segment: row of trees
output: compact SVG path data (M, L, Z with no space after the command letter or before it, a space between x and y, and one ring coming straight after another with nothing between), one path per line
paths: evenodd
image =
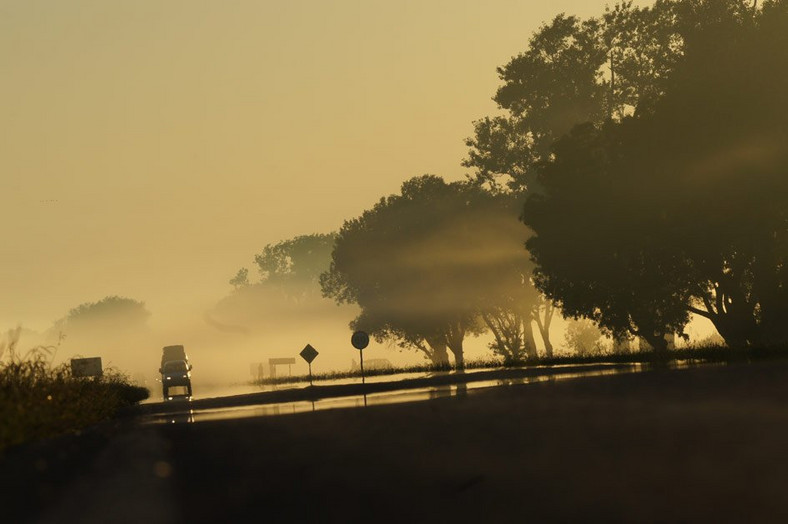
M458 365L463 363L463 342L466 336L491 330L494 336L493 350L506 358L519 360L537 355L533 320L549 353L553 350L548 334L554 307L543 301L529 281L531 266L524 245L526 231L517 220L519 204L507 195L494 195L475 184L463 182L448 184L438 177L426 175L404 182L401 195L387 197L361 217L346 224L339 235L305 235L267 246L255 258L260 280L251 282L248 269L242 268L230 282L235 292L218 304L213 313L213 324L225 330L251 326L265 328L306 313L325 317L338 310L324 295L342 304L356 305L351 312L361 312L350 326L370 332L377 340L391 339L403 348L415 349L435 363L447 363L451 352ZM352 310L346 308L340 312L346 317Z
M466 181L449 183L428 174L403 183L400 194L383 198L371 209L344 224L336 237L326 238L319 281L324 297L361 307L351 327L420 351L434 362L446 362L450 352L461 367L465 336L490 331L493 351L516 361L536 354L535 325L548 355L553 352L548 329L556 307L566 316L593 320L573 325L572 343L588 352L599 350L596 328L620 341L639 335L657 350L667 349L666 334L682 333L692 313L709 319L730 346L788 343L788 330L782 322L788 313L788 72L788 1L700 0L659 0L644 9L625 1L588 20L561 14L534 33L525 52L497 70L503 83L494 97L503 114L477 121L464 165L475 171ZM250 285L242 271L232 282L242 288ZM277 272L260 266L264 281Z
M439 353L444 344L458 357L461 334L478 330L478 318L493 332L499 349L507 346L504 327L535 302L528 263L513 256L510 276L494 265L473 268L461 263L464 253L494 253L490 240L510 229L504 220L494 225L494 219L525 200L521 219L533 231L527 243L534 265L533 284L568 316L589 318L618 340L638 335L658 350L666 348L666 333L682 333L692 313L708 318L730 346L785 343L788 331L782 324L788 309L786 253L788 230L788 127L788 70L783 58L788 55L788 1L774 0L762 4L737 0L659 0L650 8L637 8L625 1L592 20L560 15L532 36L527 50L497 70L503 83L494 98L505 114L477 121L465 165L476 170L473 181L445 187L468 195L453 207L438 202L437 180L421 179L404 184L402 195L385 199L360 218L346 223L339 235L330 271L322 281L325 295L362 305L363 312L354 324L413 345L427 343L426 354ZM435 274L424 280L388 280L388 266L404 257L424 261ZM443 239L462 237L448 263L421 246L434 229ZM425 320L425 326L411 333L400 330L402 313ZM422 315L414 303L431 304L446 317ZM466 280L481 282L478 289L445 268L467 267ZM382 261L375 261L354 246L374 246ZM389 228L410 243L383 240ZM447 231L462 231L464 223L475 226L473 233L451 236ZM417 211L418 194L426 195L426 211ZM501 279L490 285L485 269Z

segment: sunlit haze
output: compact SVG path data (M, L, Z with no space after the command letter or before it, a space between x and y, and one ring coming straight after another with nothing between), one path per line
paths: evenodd
M585 17L602 13L603 0L525 1L512 0L470 1L445 0L367 1L224 2L199 0L118 2L101 0L43 1L0 1L0 168L3 199L2 220L0 327L21 326L43 332L75 306L115 294L143 301L151 313L147 356L166 344L187 343L192 353L209 350L228 355L238 341L217 332L205 337L204 312L231 291L228 281L242 265L253 270L253 256L266 245L298 235L333 232L412 176L430 172L457 181L468 171L460 165L475 119L497 112L491 97L499 83L495 69L526 48L529 34L561 11ZM304 341L320 346L320 341L306 339L320 319L304 319ZM351 355L322 363L328 367L348 367Z

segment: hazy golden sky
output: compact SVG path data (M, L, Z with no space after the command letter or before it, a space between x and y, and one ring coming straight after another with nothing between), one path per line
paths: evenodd
M207 1L203 0L21 0L0 2L0 180L3 199L2 220L0 329L18 324L42 330L77 304L116 294L146 301L154 316L194 314L230 291L227 281L266 244L302 234L335 230L412 176L431 172L453 180L463 176L464 138L472 133L472 121L495 111L491 97L499 83L494 69L522 50L534 28L561 11L587 16L601 13L606 2L599 0L528 1L506 0Z

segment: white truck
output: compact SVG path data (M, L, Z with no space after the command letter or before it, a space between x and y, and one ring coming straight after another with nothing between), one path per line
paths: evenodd
M171 399L175 396L188 397L192 397L191 373L192 367L182 345L164 346L162 353L161 364L159 370L161 374L162 390L163 398L166 400ZM170 389L175 388L185 390L185 395L182 391L173 395Z

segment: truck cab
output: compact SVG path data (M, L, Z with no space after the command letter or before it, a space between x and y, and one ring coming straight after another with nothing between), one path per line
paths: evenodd
M191 372L192 366L189 362L185 352L183 346L168 346L163 348L161 364L159 371L161 373L162 391L163 398L166 400L170 399L174 396L183 396L192 397ZM173 395L172 388L178 389Z

